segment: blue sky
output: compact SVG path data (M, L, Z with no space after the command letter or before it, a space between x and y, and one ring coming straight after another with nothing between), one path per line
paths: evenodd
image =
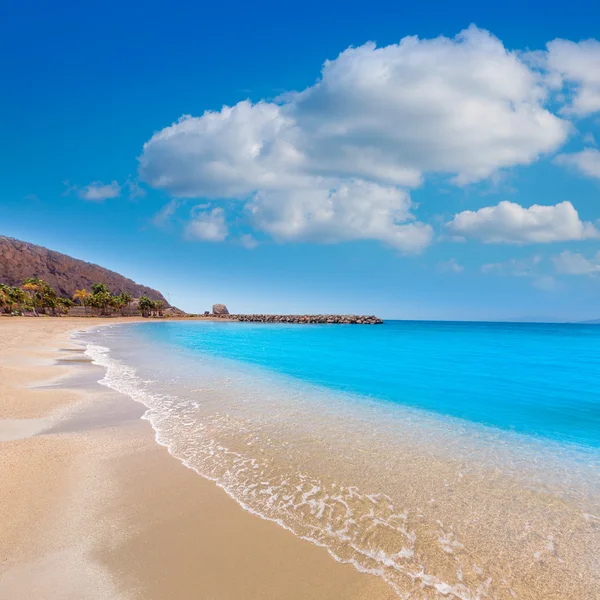
M164 292L172 303L196 312L222 301L236 312L368 312L388 318L502 319L534 317L579 320L600 317L600 44L596 41L600 10L591 3L570 3L568 12L546 3L506 3L494 8L481 3L380 4L304 2L301 6L187 3L62 3L60 12L47 3L8 1L0 10L0 58L3 92L0 96L0 232L106 266Z

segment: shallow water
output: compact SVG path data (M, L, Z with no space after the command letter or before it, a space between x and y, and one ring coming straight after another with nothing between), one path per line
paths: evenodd
M160 443L201 475L212 479L247 509L327 548L336 559L383 577L402 598L597 598L600 587L600 397L596 389L600 367L600 328L589 326L389 322L382 326L310 326L164 322L108 327L84 335L88 355L108 370L103 382L143 403Z

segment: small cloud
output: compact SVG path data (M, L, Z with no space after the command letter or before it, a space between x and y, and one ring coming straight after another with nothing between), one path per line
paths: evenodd
M105 184L99 181L96 181L78 190L77 193L80 198L90 201L102 201L106 199L119 197L121 191L121 187L117 181L113 181L109 184Z
M248 249L252 249L257 247L258 246L258 242L252 235L248 234L245 234L240 237L239 241L242 246Z
M76 185L72 185L67 181L63 182L67 188L62 195L65 196L75 193L81 198L85 200L95 202L102 201L106 199L119 197L121 192L121 187L116 180L108 184L98 181L93 182L83 187Z
M595 146L596 142L595 138L593 134L589 132L587 132L583 137L583 141L585 145L591 146Z
M481 266L481 271L483 274L490 275L514 277L530 279L533 286L544 291L556 291L561 288L560 284L551 276L539 273L539 266L542 261L541 256L535 255L530 257L521 259L512 259L507 261L495 263L488 263Z
M182 203L183 202L177 199L173 199L168 203L152 218L152 222L155 226L159 227L163 227L171 218Z
M124 190L130 199L142 197L146 195L146 191L141 187L136 179L128 177L122 186L119 182L115 180L105 185L102 181L95 181L85 186L71 185L68 180L64 182L66 188L63 194L65 197L74 193L79 197L88 201L98 202L107 199L119 197Z
M222 208L214 208L211 210L204 210L204 205L200 205L192 208L192 219L187 225L185 231L185 237L190 240L196 240L210 242L220 242L224 241L228 234L228 228L225 219L225 215Z
M451 234L478 240L484 243L522 244L535 243L550 243L559 241L580 240L600 237L600 233L592 223L582 221L572 203L568 201L548 206L535 204L528 208L509 201L503 201L497 205L482 208L476 211L469 210L458 213L446 226Z
M570 275L577 275L596 276L600 274L600 251L596 253L593 257L588 259L584 255L566 250L552 258L553 262L558 273Z
M597 179L600 179L600 150L593 148L587 148L580 152L568 154L561 154L556 157L554 163L565 166L575 170L585 176Z
M464 266L458 263L455 258L451 258L446 261L439 262L437 266L437 271L445 273L454 273L458 274L464 272Z
M600 44L597 40L591 39L574 42L563 39L555 39L547 44L547 52L540 55L543 64L555 88L559 89L564 87L567 93L566 99L568 103L561 109L560 113L581 117L600 112L600 82L598 65L600 64Z
M38 198L37 194L26 194L28 195L24 196L24 200L28 201L32 201L36 202L39 201L39 196Z
M78 186L76 185L72 185L68 180L64 180L66 181L63 181L63 184L66 188L61 195L64 196L68 196L77 191L78 190Z
M137 180L130 177L128 177L125 183L125 187L127 188L129 198L138 198L146 196L147 193L145 189L142 188Z
M531 257L523 259L511 259L507 261L495 263L489 263L481 265L481 273L486 274L520 277L537 277L536 267L542 260L539 254Z
M533 281L533 286L543 291L556 291L560 289L560 284L556 281L554 277L547 275L542 276Z

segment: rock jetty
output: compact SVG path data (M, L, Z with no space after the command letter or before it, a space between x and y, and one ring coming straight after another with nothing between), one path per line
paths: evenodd
M375 316L347 315L334 315L330 314L324 315L285 315L263 314L218 314L214 313L212 317L223 318L243 322L278 323L311 324L361 324L365 325L382 324L383 320Z

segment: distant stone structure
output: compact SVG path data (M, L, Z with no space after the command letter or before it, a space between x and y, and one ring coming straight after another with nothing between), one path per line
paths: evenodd
M262 314L232 315L227 313L219 314L215 312L213 307L214 316L242 322L281 323L308 324L360 324L365 325L382 324L383 320L375 316L347 315L278 315Z
M228 316L229 312L227 308L224 304L214 304L212 308L212 314L215 316Z

